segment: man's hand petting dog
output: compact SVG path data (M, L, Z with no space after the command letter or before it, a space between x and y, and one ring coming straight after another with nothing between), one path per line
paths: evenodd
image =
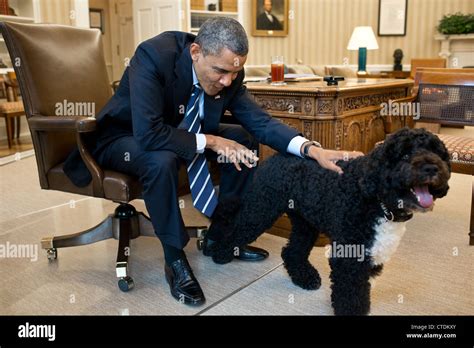
M217 136L211 135L206 134L206 147L217 153L218 155L222 155L226 157L229 162L233 163L237 170L240 171L242 170L240 163L242 163L249 168L255 167L257 162L259 159L256 154L244 146L235 141L221 137Z
M350 152L346 151L326 150L315 146L311 146L308 152L308 156L317 161L321 167L334 171L341 175L343 171L340 167L335 164L338 160L342 160L347 161L350 159L356 158L364 155L363 153L358 151L354 151Z

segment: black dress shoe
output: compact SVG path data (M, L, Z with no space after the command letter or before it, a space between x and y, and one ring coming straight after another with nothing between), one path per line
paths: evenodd
M165 271L166 279L169 285L172 296L180 302L191 305L202 305L205 301L205 297L199 284L193 273L191 268L186 258L175 260L170 266L165 263Z
M248 245L239 248L238 253L235 257L236 258L243 261L260 261L266 259L269 255L269 254L266 250Z
M247 245L239 248L238 252L236 251L234 255L235 258L244 261L260 261L265 259L270 255L266 250L251 246ZM205 237L203 243L203 254L206 256L212 256L212 252L209 248L216 242Z

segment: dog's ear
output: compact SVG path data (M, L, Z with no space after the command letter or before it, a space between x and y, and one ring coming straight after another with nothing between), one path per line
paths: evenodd
M450 157L449 153L445 145L436 134L431 134L430 144L432 151L436 153L447 165L450 172L451 172L451 168Z
M417 130L412 130L406 127L405 127L392 134L387 137L382 146L383 153L381 153L381 157L387 160L390 160L391 163L395 163L399 161L403 156L410 152L413 144L413 137Z

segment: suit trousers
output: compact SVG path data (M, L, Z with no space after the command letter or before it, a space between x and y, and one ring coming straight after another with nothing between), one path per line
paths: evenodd
M165 150L143 151L132 135L119 138L106 145L100 152L95 154L97 162L104 168L124 173L138 178L143 187L143 198L156 234L162 243L182 249L189 240L181 214L178 193L178 173L181 166L186 166L185 162L177 156L175 152ZM220 172L219 201L229 199L240 198L248 186L251 180L256 168L249 169L245 165L241 164L242 171L238 171L232 163L220 163L224 161L217 161ZM252 150L258 151L258 143L242 126L233 124L219 124L217 136L233 140ZM212 151L206 149L205 154L208 160L218 160L218 155Z

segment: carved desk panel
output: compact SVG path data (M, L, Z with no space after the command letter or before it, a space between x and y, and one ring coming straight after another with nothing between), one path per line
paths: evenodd
M259 106L266 110L274 117L296 129L309 139L318 141L326 148L333 149L356 150L367 152L373 148L376 142L385 139L386 134L394 131L402 127L412 125L412 120L407 117L399 117L381 116L380 111L380 105L391 100L407 96L411 91L413 80L387 79L347 79L336 86L328 86L322 81L291 83L284 86L272 86L265 82L247 83L247 89ZM261 156L266 157L272 152L268 147L262 145Z

